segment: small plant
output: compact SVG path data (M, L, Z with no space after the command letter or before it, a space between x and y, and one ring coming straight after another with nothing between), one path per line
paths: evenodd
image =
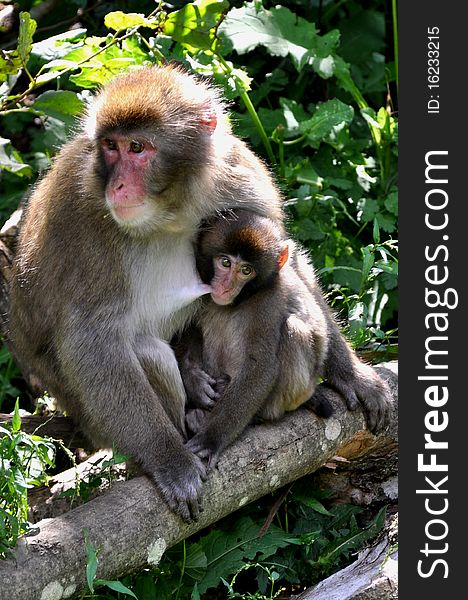
M86 575L88 587L92 595L86 597L96 598L100 596L95 595L95 587L106 587L114 591L134 598L138 600L137 596L129 589L119 581L113 581L100 579L96 578L96 574L98 566L98 558L99 550L97 550L89 539L89 534L87 530L82 533L84 534L86 555L87 559Z
M0 427L0 557L5 558L9 550L14 547L19 536L29 531L27 492L33 487L41 485L47 482L46 470L54 465L55 447L53 441L34 435L30 435L21 431L21 420L19 412L17 401L11 423Z

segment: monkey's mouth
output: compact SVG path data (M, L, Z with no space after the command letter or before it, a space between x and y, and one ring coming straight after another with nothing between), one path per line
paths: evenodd
M233 296L231 291L229 290L224 292L221 295L217 293L212 291L210 295L211 295L211 299L217 304L222 306L231 304L233 300Z
M127 222L132 221L141 216L141 215L145 210L146 204L144 201L139 203L126 205L122 204L115 204L111 205L111 209L113 213L118 221Z

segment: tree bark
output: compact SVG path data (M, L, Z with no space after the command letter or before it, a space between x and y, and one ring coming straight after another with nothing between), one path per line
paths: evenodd
M0 562L0 600L56 600L70 598L86 589L86 563L84 531L88 532L90 541L99 552L98 578L110 580L158 563L166 549L248 503L316 470L341 454L350 462L356 456L362 457L374 450L395 446L397 435L396 374L384 368L381 373L390 383L394 397L394 410L391 424L387 431L375 436L367 431L362 411L348 412L338 394L331 392L330 398L335 408L335 415L328 419L321 419L305 409L300 409L277 423L249 427L242 437L223 454L217 468L209 476L203 487L202 512L198 523L185 524L167 508L151 482L143 476L115 485L110 491L60 517L39 521L33 533L21 539L11 558Z

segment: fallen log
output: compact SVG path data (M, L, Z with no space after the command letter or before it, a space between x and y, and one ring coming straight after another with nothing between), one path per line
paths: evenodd
M361 551L356 561L350 565L334 574L297 596L292 596L289 600L398 600L398 571L397 567L398 551L396 544L398 521L397 516L392 516L387 522L383 532L372 546Z
M90 448L91 444L84 434L78 428L70 417L62 416L51 416L29 415L21 417L21 430L30 434L36 434L42 437L47 436L57 440L62 440L65 445L69 448ZM12 420L13 415L4 413L0 413L0 425L6 424Z
M280 422L250 427L239 440L224 453L216 470L212 472L204 485L201 516L197 523L185 524L169 510L148 478L141 476L126 482L118 483L109 491L95 499L59 517L38 522L35 531L20 540L10 559L0 562L0 598L11 600L34 600L70 598L86 589L86 563L84 531L99 553L98 578L111 580L147 567L155 567L166 549L248 503L314 471L343 452L347 460L369 453L375 448L394 447L397 437L396 375L386 368L381 371L391 385L394 399L392 422L387 431L375 436L366 429L364 416L360 411L348 412L339 396L330 391L330 399L336 411L332 418L323 420L303 408L289 415Z

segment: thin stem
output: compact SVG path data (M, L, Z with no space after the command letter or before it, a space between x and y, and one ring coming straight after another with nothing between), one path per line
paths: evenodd
M240 96L261 138L264 145L270 161L274 165L276 165L276 159L269 140L264 128L253 105L247 92L243 91L239 85L238 89ZM218 52L217 57L225 69L228 74L236 79L236 76L230 66Z
M109 48L135 34L140 26L137 26L125 34L119 37L116 37L118 32L114 35L111 41L94 53L77 63L58 72L55 79L59 79L60 77L68 72L72 71L104 52ZM8 106L10 104L20 102L33 91L38 88L53 80L54 78L41 82L37 82L37 77L31 81L27 89L22 93L16 96L11 97L5 102L4 106ZM42 69L41 69L38 74L39 75Z

